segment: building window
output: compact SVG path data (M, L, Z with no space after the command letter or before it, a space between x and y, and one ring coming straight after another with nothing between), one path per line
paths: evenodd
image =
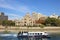
M32 22L31 21L31 23L32 23Z
M26 24L23 25L26 26Z
M25 18L24 20L26 20Z
M26 23L26 22L25 21L25 23Z

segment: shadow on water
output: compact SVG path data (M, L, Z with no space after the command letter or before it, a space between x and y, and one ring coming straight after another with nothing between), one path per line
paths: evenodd
M48 40L48 38L36 38L30 37L32 38L18 38L18 40Z

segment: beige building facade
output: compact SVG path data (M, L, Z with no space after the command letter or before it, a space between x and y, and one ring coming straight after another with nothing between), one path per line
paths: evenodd
M47 16L37 13L33 12L31 16L30 13L28 13L20 20L16 20L15 23L16 25L25 26L30 26L28 25L33 26L35 24L35 20L37 20L44 17L45 18Z
M8 20L8 16L7 16L2 12L0 12L0 20Z

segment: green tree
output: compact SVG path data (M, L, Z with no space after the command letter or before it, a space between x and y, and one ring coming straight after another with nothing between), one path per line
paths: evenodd
M2 25L2 20L0 20L0 25Z
M4 20L3 22L2 20L2 25L5 26L15 26L15 22L8 20Z
M45 24L48 25L52 26L56 26L56 18L49 18L49 17L45 20Z
M15 26L15 23L13 21L7 20L3 20L2 23L3 26L5 26L5 31L7 31L8 26Z
M60 26L60 19L56 19L55 23L56 23L57 26Z
M5 20L3 21L2 22L3 27L4 26L8 26L8 22L9 21Z
M15 22L10 20L8 22L8 26L15 26Z
M2 23L3 26L5 26L5 31L7 31L8 25L8 21L7 20L3 20Z
M41 31L43 31L44 25L43 24L39 24L39 26L41 29Z

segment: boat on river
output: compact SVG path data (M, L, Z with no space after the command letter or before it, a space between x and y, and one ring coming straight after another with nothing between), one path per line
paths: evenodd
M50 38L48 33L46 32L19 32L17 36L18 38L22 37L22 38L26 37L26 38L30 37L39 38Z

